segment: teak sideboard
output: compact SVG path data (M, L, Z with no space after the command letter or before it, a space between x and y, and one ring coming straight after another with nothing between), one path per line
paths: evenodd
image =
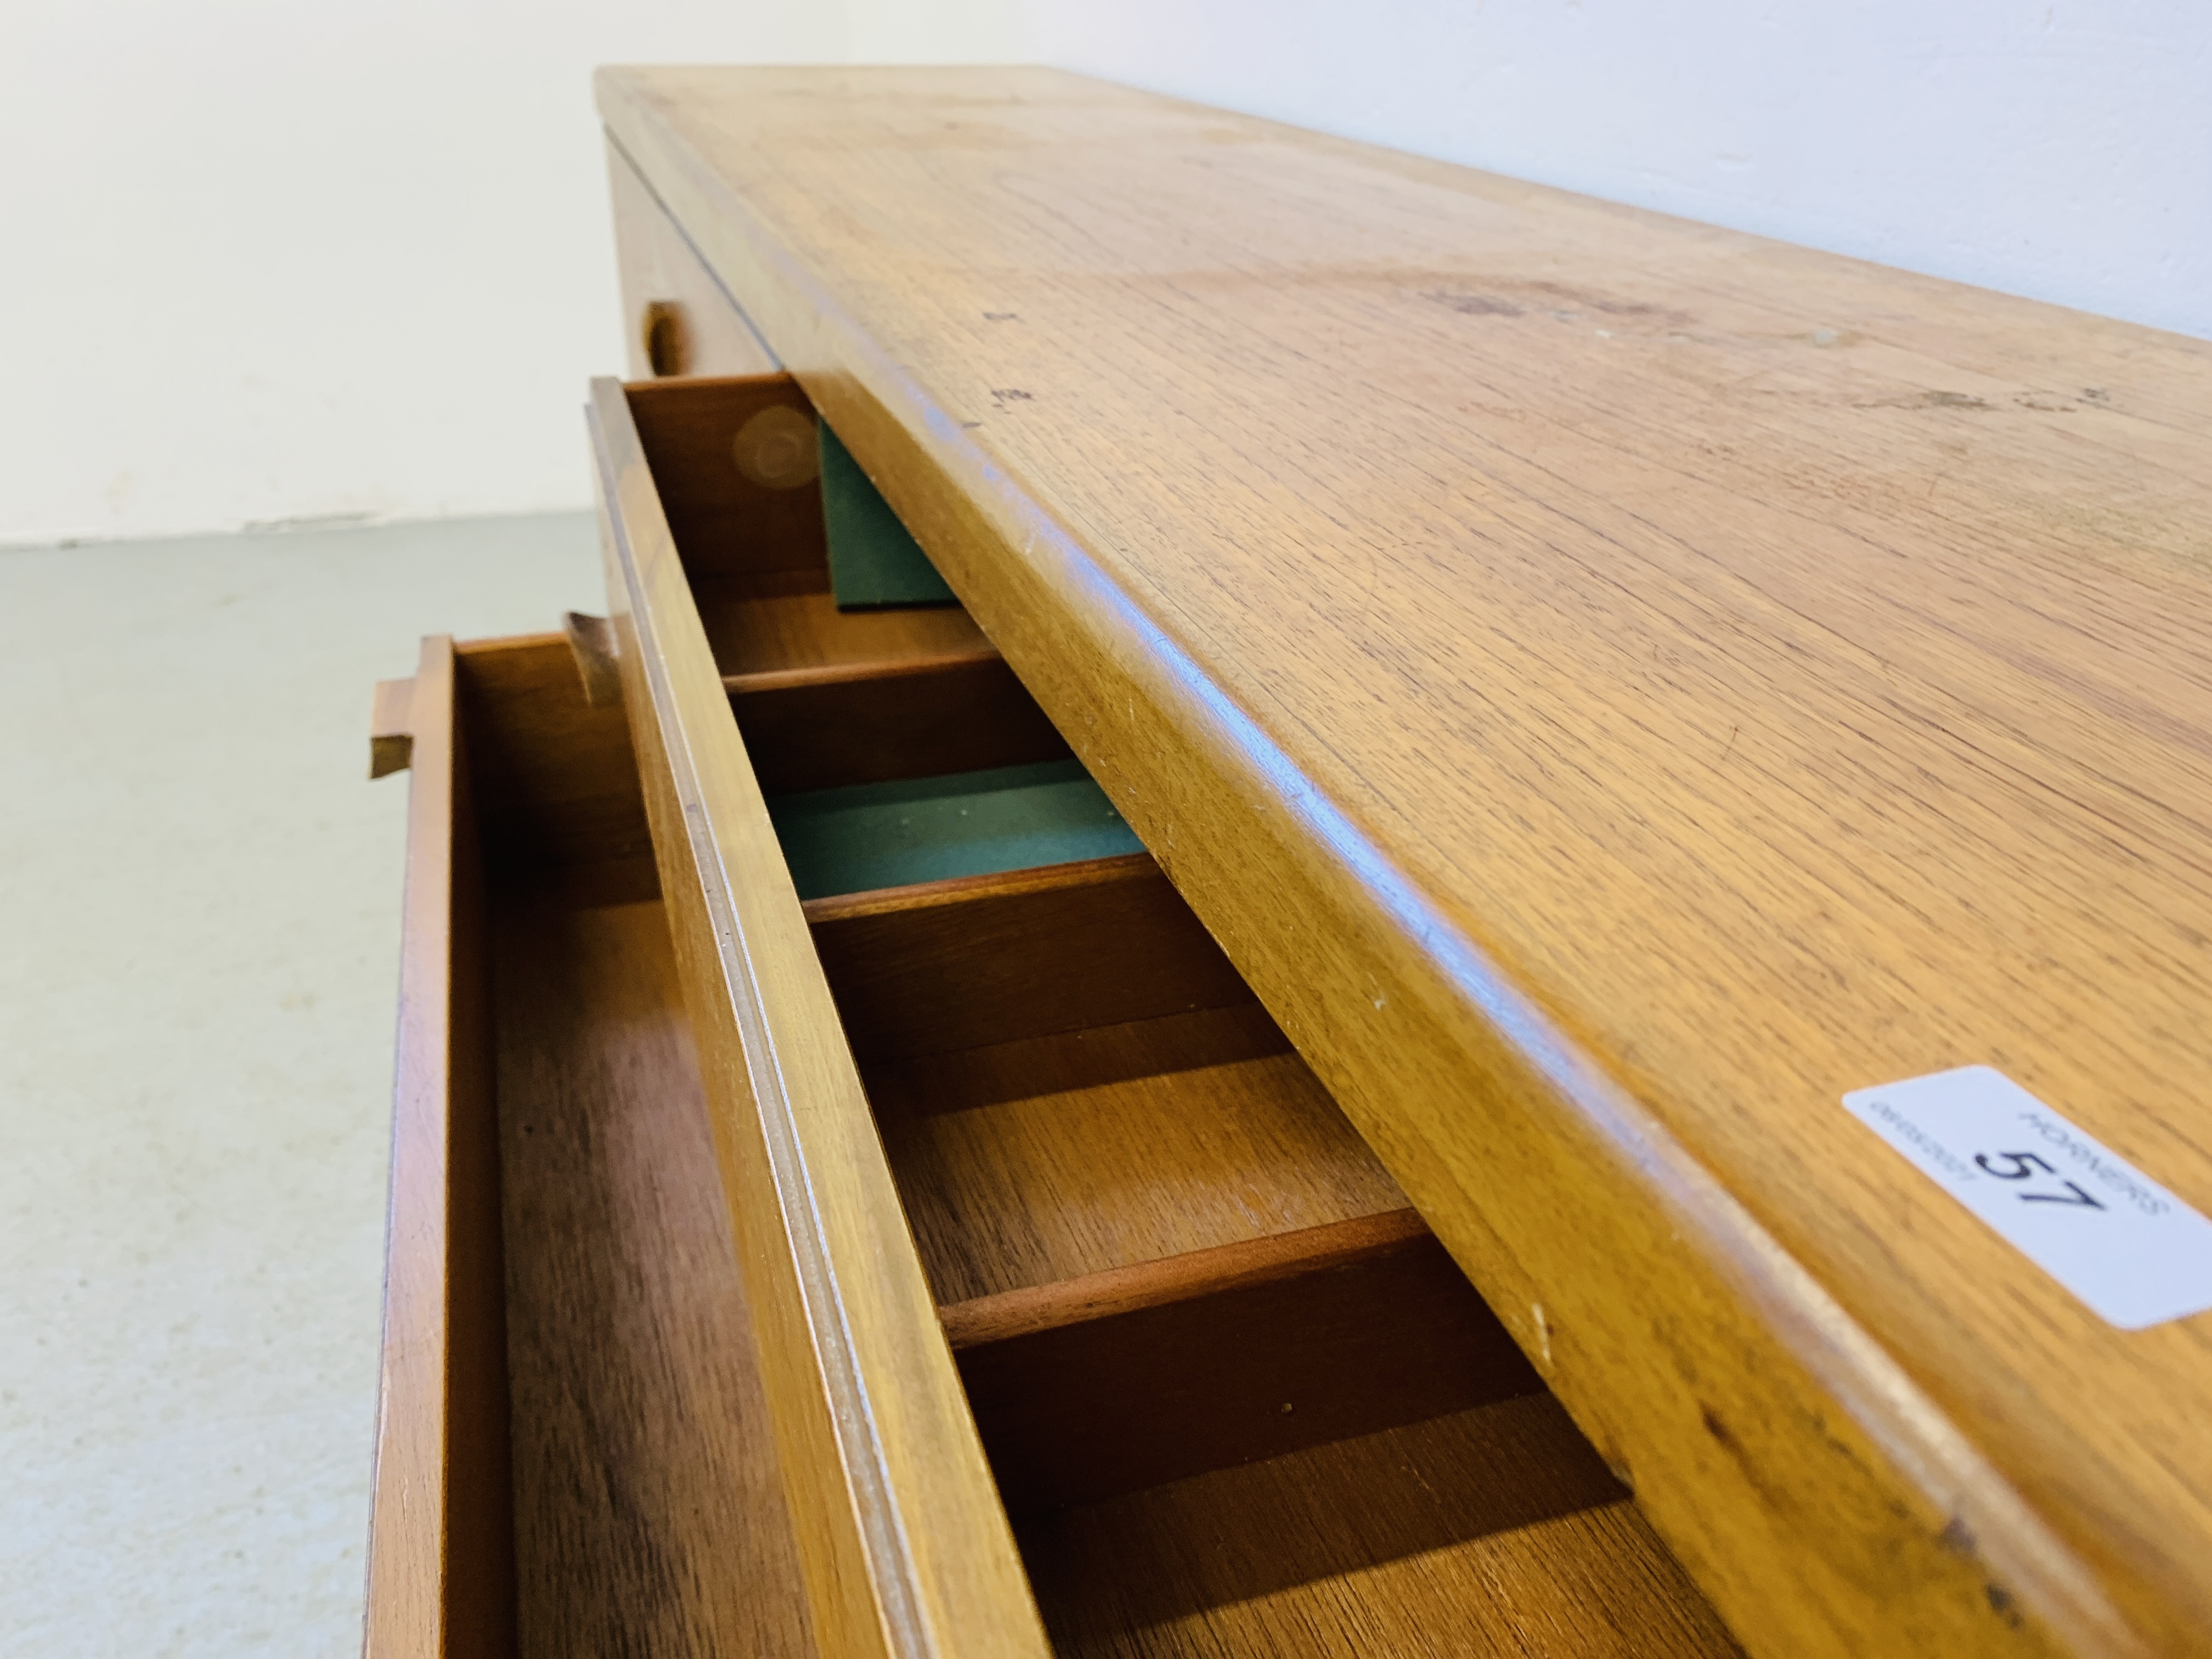
M673 69L601 72L632 375L590 391L611 614L541 638L425 646L416 678L379 688L375 766L412 770L390 1261L367 1626L368 1659L580 1655L2082 1656L2212 1653L2212 1315L2109 1324L1844 1109L1854 1090L1991 1066L2191 1206L2212 1208L2212 346L1044 70ZM891 801L889 836L990 806L962 780L1020 778L1088 795L1098 842L927 879L824 872L795 838L804 802ZM912 535L958 604L840 610L830 581L818 422Z

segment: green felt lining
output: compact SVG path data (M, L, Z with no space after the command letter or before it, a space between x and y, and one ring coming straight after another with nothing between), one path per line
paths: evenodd
M915 540L828 425L817 420L820 450L820 489L832 588L838 608L953 603L956 598Z
M1142 844L1079 762L1073 758L915 780L856 786L775 797L766 803L800 897L811 898L1143 851Z

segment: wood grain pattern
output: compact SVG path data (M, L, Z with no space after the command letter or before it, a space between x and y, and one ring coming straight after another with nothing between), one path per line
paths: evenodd
M368 1659L549 1659L562 1653L810 1653L804 1597L763 1404L664 921L651 877L604 833L622 789L642 821L621 713L589 709L561 635L464 645L427 640L409 717L416 747L410 801L386 1327L365 1653ZM577 849L595 863L549 865L549 849Z
M805 1597L700 1084L664 913L659 903L583 908L540 893L510 895L500 914L495 983L514 1424L520 1659L812 1655Z
M592 707L583 696L573 655L562 634L477 641L466 647L461 695L472 736L471 773L485 842L501 848L501 877L516 878L526 868L546 872L588 871L651 854L651 842L628 724L620 706Z
M1002 660L988 644L938 655L904 656L882 664L831 663L724 675L725 688L732 693L784 690L818 685L842 684L885 673L924 672L960 665Z
M1261 1009L1245 1005L870 1064L866 1081L908 1220L937 1300L949 1304L1402 1206L1403 1195Z
M850 1043L863 1061L950 1051L1251 1002L1251 994L1147 854L1135 854L805 901L805 910ZM1250 1023L1256 1034L1241 1045L1251 1053L1278 1052L1288 1044Z
M763 482L739 464L739 441L757 418L774 410L786 422L796 417L811 428L815 415L803 392L787 375L770 374L641 383L629 387L629 402L644 454L659 485L665 513L685 569L696 584L742 598L830 593L830 583L819 488L806 477L784 488Z
M989 654L992 648L964 611L951 605L840 612L832 596L818 486L772 488L750 477L736 459L740 438L765 410L787 410L812 421L813 410L795 380L778 374L635 384L626 388L629 408L714 658L737 690L744 677L818 669L861 671L933 659Z
M863 1091L739 736L621 386L594 382L591 415L609 585L624 689L684 992L700 1058L715 1151L763 1362L766 1389L817 1644L836 1655L1042 1659L1046 1641L908 1235Z
M641 380L664 372L690 375L746 375L775 372L775 361L617 147L608 146L608 170L629 374ZM663 343L664 363L655 363L650 346L648 321L654 307L672 308L674 335Z
M492 1073L488 948L469 746L459 708L453 641L438 635L423 641L407 720L414 747L410 785L385 1298L363 1644L364 1659L499 1659L513 1651L515 1614L497 1133Z
M696 584L696 602L717 665L734 679L796 670L832 668L846 672L880 672L911 661L981 654L990 648L985 636L964 611L952 606L843 612L827 591L764 597L750 591L750 584L717 580L710 577Z
M1515 1659L1674 1659L1735 1653L1730 1638L1550 1395L1537 1395L1202 1476L1028 1522L1024 1547L1061 1659L1170 1659L1240 1653L1309 1659L1340 1654L1510 1656Z
M2212 347L1041 70L607 70L599 97L611 130L1237 963L1749 1645L1762 1655L2212 1653L2212 1319L2125 1334L2104 1327L1842 1113L1844 1090L1978 1060L1996 1065L2200 1207L2212 1209L2212 1152L2190 1092L2212 1063L2212 696L2200 649L2212 620Z
M588 707L611 707L620 697L620 676L615 659L615 641L606 618L571 611L564 615L562 627Z
M1066 757L1068 747L996 653L926 657L850 670L726 678L733 713L765 795L1024 764Z
M1071 1506L1542 1390L1533 1368L1413 1211L1404 1210L1231 1245L948 1307L941 1315L1002 1494L1014 1516Z
M1110 1321L1224 1291L1277 1283L1433 1238L1416 1211L1407 1207L1131 1265L942 1306L939 1319L955 1353L1091 1322Z

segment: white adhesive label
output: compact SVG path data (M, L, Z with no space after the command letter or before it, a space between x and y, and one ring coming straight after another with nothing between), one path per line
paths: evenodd
M1845 1094L1844 1104L1894 1149L2105 1320L2118 1328L2136 1330L2212 1309L2212 1223L1991 1066L1972 1066Z

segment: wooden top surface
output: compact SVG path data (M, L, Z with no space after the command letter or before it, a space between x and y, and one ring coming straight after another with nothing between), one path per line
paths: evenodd
M1410 941L1374 991L1371 1060L1389 1055L1395 1000L1488 1021L1561 1089L1562 1134L1613 1139L1608 1158L1665 1182L1678 1148L1808 1273L1817 1296L1780 1267L1752 1300L1843 1311L2088 1573L2137 1632L2177 1652L2212 1640L2212 1316L2130 1333L2108 1327L1881 1145L1841 1107L1844 1091L1978 1061L1995 1066L2203 1211L2212 1212L2212 346L1040 70L653 70L602 72L609 127L956 583L1081 752L1294 1036L1355 1030L1352 967L1208 891L1207 871L1333 862L1374 930ZM1425 1194L1415 1145L1486 1132L1480 1085L1431 1084L1404 1142L1308 1048L1456 1253L1463 1242ZM1094 704L1054 684L1038 645L1057 628L1094 642L1106 688ZM1707 1242L1694 1194L1668 1225L1685 1250L1745 1255L1720 1204ZM1264 957L1306 949L1335 1003L1312 1013Z

